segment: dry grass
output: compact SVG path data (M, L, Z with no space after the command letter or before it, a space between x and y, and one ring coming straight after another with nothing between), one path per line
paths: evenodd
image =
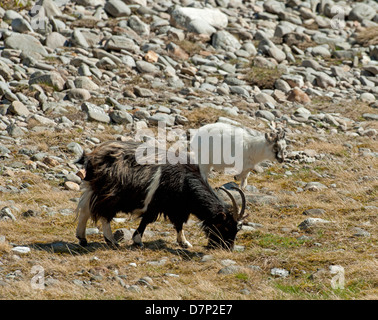
M365 47L367 47L373 45L377 45L378 43L378 27L374 27L376 26L372 27L369 27L365 28L361 31L357 33L357 35L356 39L359 44Z
M375 158L361 156L358 149L362 147L377 151L376 141L368 137L353 138L343 134L330 135L326 132L324 141L318 139L313 128L300 128L301 134L295 136L294 149L313 149L326 155L324 159L310 164L298 164L286 167L276 164L259 174L251 174L249 184L254 185L263 193L272 193L280 200L275 204L248 204L249 221L263 225L255 231L241 231L236 243L245 247L243 252L233 252L205 249L206 239L194 218L185 228L188 240L194 245L190 250L182 250L176 243L175 231L168 221L160 220L148 227L154 233L145 237L145 250L132 249L129 242L121 244L119 249L113 250L105 246L101 234L89 235L88 240L92 245L85 250L76 248L74 212L79 192L65 191L60 181L49 181L43 174L62 171L61 167L53 167L46 171L13 169L13 173L3 173L1 164L0 186L18 186L27 181L31 185L26 193L0 193L0 207L10 206L17 221L0 221L0 235L6 236L6 242L0 244L0 299L291 299L378 299L377 256L377 181L378 164ZM64 148L68 142L77 141L85 145L88 130L93 135L107 139L111 137L110 127L98 133L95 124L89 124L85 135L80 130L55 134L34 134L12 150L17 155L17 148L28 146L67 156L67 162L74 160L74 156L67 153ZM330 110L357 120L367 107L362 104L345 103L341 105L319 100L309 107L313 113ZM326 210L321 218L332 222L306 232L297 227L307 217L301 213L309 208L320 208ZM214 121L222 113L198 108L186 114L195 126ZM329 269L330 265L341 265L345 271L345 289L332 289ZM32 289L31 283L33 266L43 266L46 286L43 290ZM241 268L238 273L227 275L219 274L224 259L233 259ZM310 181L319 181L329 188L316 192L306 191L298 193L297 188ZM153 280L152 287L139 286L140 293L126 288L147 275ZM19 258L12 253L12 244L28 246L32 248L30 253ZM112 222L113 230L120 228L136 228L139 221L128 218L124 223ZM291 272L287 278L276 278L269 273L272 268L283 268ZM231 176L217 175L209 182L215 187L232 180ZM53 253L49 249L56 241L67 245L72 249ZM370 237L354 236L356 226L370 232ZM39 216L24 218L22 212L32 208ZM214 256L210 261L201 262L202 257L208 254ZM12 161L22 162L26 159L18 155ZM369 127L377 127L373 122L365 122ZM347 141L353 148L345 147ZM293 175L285 175L288 169ZM136 263L136 268L129 264Z
M276 69L278 68L266 68L254 66L251 66L248 70L247 74L242 78L247 81L248 81L249 84L258 86L261 89L270 89L274 88L274 85L275 81L279 79L282 74L282 72L278 70Z

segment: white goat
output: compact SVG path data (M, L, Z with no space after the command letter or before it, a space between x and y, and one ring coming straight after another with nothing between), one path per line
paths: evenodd
M258 131L247 128L239 128L228 124L220 123L214 123L201 127L191 141L191 149L200 168L201 174L206 180L211 169L219 171L228 168L235 168L237 174L234 178L241 181L241 188L245 189L250 171L259 163L265 160L277 160L280 164L284 161L286 153L286 148L285 133L282 128L276 129L275 123L271 126L272 132L264 134Z

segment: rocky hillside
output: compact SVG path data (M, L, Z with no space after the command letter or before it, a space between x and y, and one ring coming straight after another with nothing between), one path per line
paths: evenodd
M285 1L211 0L207 1L93 0L3 0L0 8L0 299L141 299L377 299L377 201L378 39L378 4L374 1L291 0ZM195 218L185 228L193 249L181 250L175 242L175 233L168 221L160 220L147 228L145 250L135 250L130 247L130 234L139 221L122 215L112 225L124 239L119 250L112 250L104 244L100 230L95 226L88 226L89 248L80 248L73 234L76 226L74 212L80 193L80 168L74 162L84 150L90 150L101 141L134 139L139 130L150 129L149 134L154 134L158 123L165 123L168 132L179 135L193 128L217 121L243 126L265 132L271 120L284 126L289 144L288 160L283 164L261 163L261 169L250 175L247 195L249 218L239 235L235 252L205 249L206 240ZM215 187L233 180L231 176L214 173L209 182Z

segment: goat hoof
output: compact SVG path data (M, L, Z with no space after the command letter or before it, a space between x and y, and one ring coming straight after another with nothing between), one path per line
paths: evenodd
M88 243L86 239L84 238L85 239L81 238L77 238L79 239L79 245L84 247L88 245Z
M113 242L105 238L105 241L108 246L114 249L115 249L119 248L119 244L115 242Z
M142 249L144 248L144 244L141 242L133 242L132 246L133 248Z
M190 242L186 241L187 242L179 243L179 244L182 248L186 249L191 248L193 247Z

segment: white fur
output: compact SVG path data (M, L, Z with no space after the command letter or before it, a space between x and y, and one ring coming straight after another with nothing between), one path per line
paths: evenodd
M215 123L206 125L200 128L190 143L194 146L192 149L198 162L202 176L206 179L211 169L220 171L227 168L235 167L235 163L228 163L224 161L227 154L223 154L221 158L217 157L223 149L221 145L226 138L231 139L231 150L242 150L242 155L241 159L235 159L243 162L241 166L236 166L236 179L241 181L241 189L247 187L247 180L250 170L254 169L257 164L265 160L275 161L276 155L273 149L273 144L267 141L264 134L251 129L238 128L228 124L220 123ZM221 144L214 146L211 142L208 150L199 145L198 138L203 135L212 136L214 141ZM203 153L206 153L204 161L201 161ZM210 153L207 162L207 153ZM281 143L286 143L283 139ZM214 152L218 153L215 156ZM281 147L286 147L282 145Z
M79 239L85 239L86 233L86 225L88 220L91 216L90 205L90 200L92 196L93 192L91 188L84 182L85 188L85 190L81 197L77 207L76 212L79 221L78 224L76 231L76 237Z
M184 230L181 230L181 231L177 233L177 241L181 247L186 248L191 248L192 246L189 241L187 241L185 237Z

